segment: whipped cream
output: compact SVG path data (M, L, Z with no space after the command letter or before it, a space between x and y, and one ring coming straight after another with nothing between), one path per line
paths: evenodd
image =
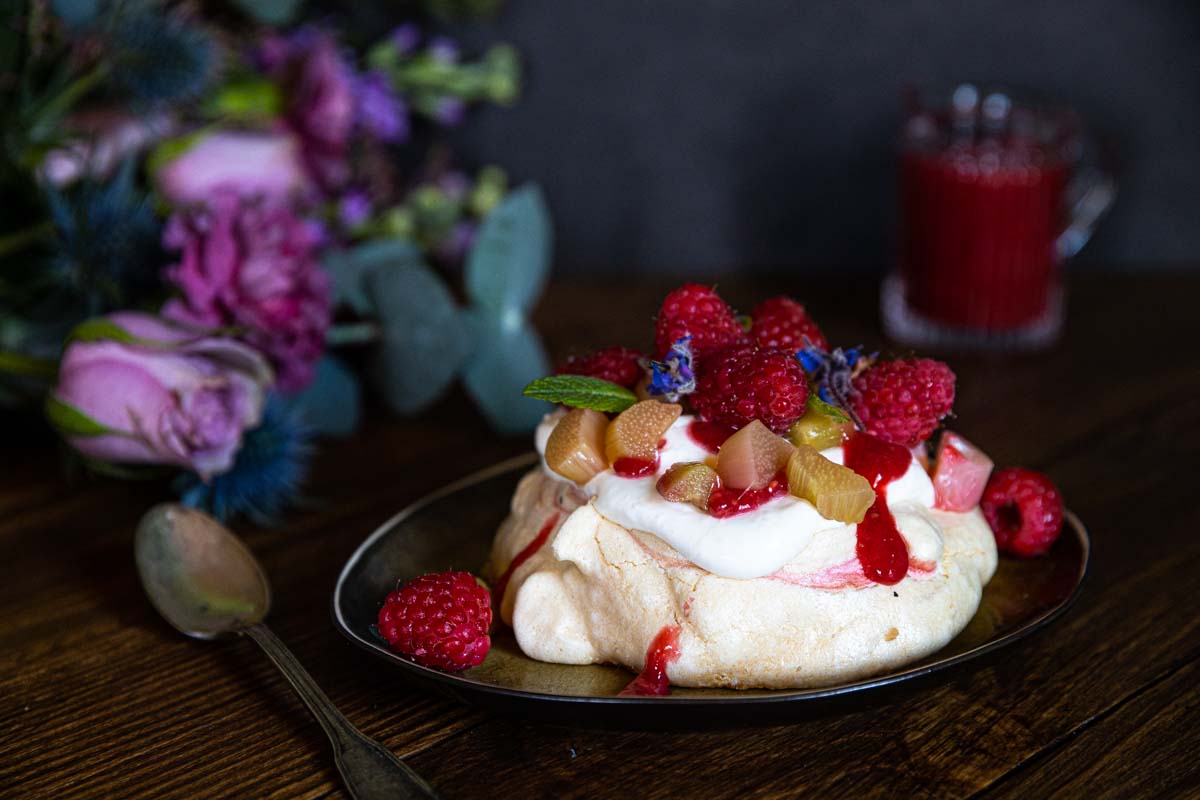
M746 579L772 575L811 549L814 560L829 563L829 557L853 557L855 526L823 518L809 502L789 495L776 498L753 510L721 520L685 503L668 502L657 493L656 479L677 462L704 462L711 454L692 439L687 430L694 417L684 414L667 431L656 474L642 478L621 478L610 469L600 473L581 489L589 496L596 511L610 521L625 528L655 535L700 568L724 577ZM935 499L934 486L924 470L914 457L904 475L887 486L885 497L913 557L936 561L942 550L942 534L920 511L933 507ZM536 432L535 441L545 472L559 480L565 480L546 467L544 459L545 444L562 413L547 414ZM842 447L825 449L822 455L839 464L843 463Z

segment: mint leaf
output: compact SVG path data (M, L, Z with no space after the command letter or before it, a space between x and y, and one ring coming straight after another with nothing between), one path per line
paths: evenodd
M47 396L44 407L45 414L49 422L64 435L88 437L116 433L100 423L92 419L76 408L59 400L53 396Z
M630 390L611 382L586 376L568 375L556 375L539 378L529 383L522 392L525 396L560 404L581 408L586 408L607 412L622 412L637 402L637 396Z
M815 392L809 395L807 402L807 408L829 417L838 422L849 422L849 418L843 410L838 407L821 400Z

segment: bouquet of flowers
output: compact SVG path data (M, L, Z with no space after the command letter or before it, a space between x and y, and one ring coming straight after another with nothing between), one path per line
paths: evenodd
M0 405L43 402L48 420L90 470L116 476L172 469L183 500L218 514L270 518L295 497L314 434L345 435L357 426L361 376L397 414L425 409L458 377L497 430L529 431L544 410L538 402L510 400L529 379L547 370L544 350L526 315L541 291L549 266L552 233L544 201L535 184L510 190L503 170L487 166L472 177L456 168L438 133L461 123L473 103L512 104L520 91L519 60L509 46L494 46L477 61L465 61L454 43L407 22L358 52L331 20L283 28L299 3L234 0L210 20L193 9L140 0L0 0L7 24L0 31L0 183L9 201L0 224ZM359 353L356 371L334 351L352 344Z

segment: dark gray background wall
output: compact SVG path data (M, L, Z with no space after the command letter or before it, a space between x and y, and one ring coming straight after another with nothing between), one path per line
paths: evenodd
M481 111L456 138L468 161L498 161L516 177L538 179L547 190L557 220L559 271L652 269L677 272L792 267L880 270L888 263L893 230L894 143L904 86L964 80L1005 82L1036 87L1070 103L1116 144L1123 163L1118 203L1081 260L1133 270L1200 264L1200 0L1103 0L1069 3L1028 0L791 2L779 0L512 0L496 22L464 32L469 44L504 39L522 48L529 70L526 95L516 109Z

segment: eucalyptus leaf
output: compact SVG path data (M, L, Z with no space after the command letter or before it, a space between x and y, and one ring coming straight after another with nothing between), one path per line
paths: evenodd
M410 240L401 238L377 239L348 250L332 250L325 257L323 263L332 281L335 304L346 305L362 316L371 316L376 312L366 288L366 280L368 275L381 270L388 270L423 264L422 254L418 246Z
M318 364L313 382L302 391L286 399L286 407L298 413L305 426L317 435L335 437L347 437L358 429L361 418L361 390L355 375L343 361L335 356L325 355Z
M469 314L475 349L463 369L462 376L466 389L494 428L504 434L520 434L532 431L551 407L548 403L523 395L522 390L527 384L548 372L550 365L540 338L528 321L513 313L497 314L485 309L473 309Z
M549 271L552 246L552 225L541 189L535 184L526 184L509 193L484 219L464 268L465 291L473 305L499 313L513 311L528 312L539 297Z
M65 436L88 437L119 433L92 419L78 409L58 399L52 395L48 395L45 401L44 408L46 418L57 430Z
M423 263L409 263L367 270L364 279L364 289L381 330L380 340L371 355L368 365L369 374L389 408L400 414L411 414L425 409L445 391L469 352L470 334L462 314L445 284Z

